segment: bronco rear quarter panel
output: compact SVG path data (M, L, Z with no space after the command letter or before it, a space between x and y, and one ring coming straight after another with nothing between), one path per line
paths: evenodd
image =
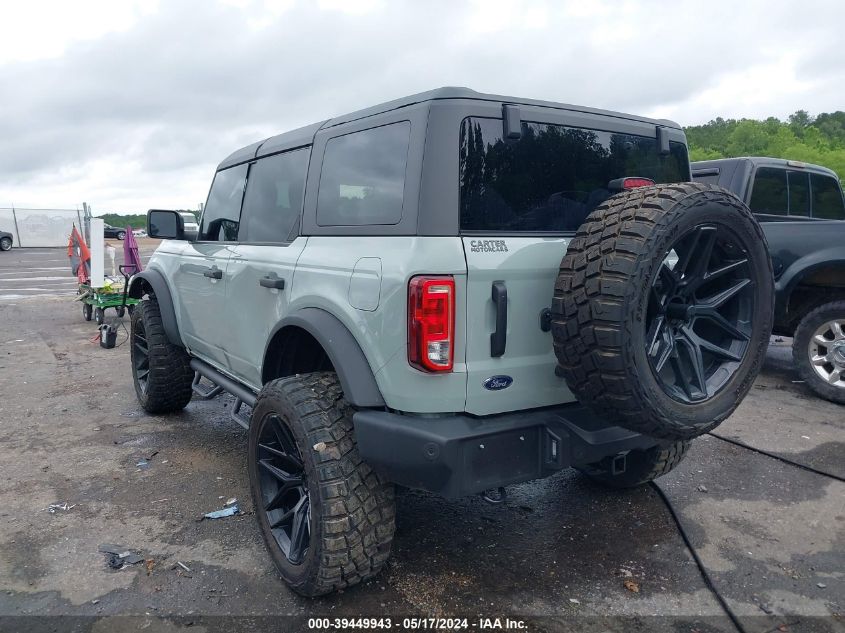
M390 408L412 413L438 413L464 411L466 391L466 372L464 354L466 334L465 307L466 264L460 239L456 237L345 237L311 236L298 262L291 287L290 308L292 312L305 307L321 308L337 317L356 338L369 363L386 404ZM407 354L407 318L408 280L416 274L441 274L454 276L456 285L456 323L454 372L435 374L422 372L409 365ZM367 264L367 274L364 278L359 273L362 260ZM381 276L377 277L373 259L380 262ZM367 279L355 293L356 279Z

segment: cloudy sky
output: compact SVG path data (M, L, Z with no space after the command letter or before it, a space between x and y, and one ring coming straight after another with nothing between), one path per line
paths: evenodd
M842 36L845 2L714 1L486 0L471 1L327 0L45 1L0 0L0 205L75 208L86 200L99 212L143 212L148 208L194 208L205 199L215 164L236 148L266 136L386 100L443 85L462 85L482 91L580 104L673 119L688 126L717 117L784 117L799 108L814 113L845 109L845 47Z

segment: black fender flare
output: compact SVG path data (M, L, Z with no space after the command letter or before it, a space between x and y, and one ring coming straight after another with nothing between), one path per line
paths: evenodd
M302 308L282 319L271 332L265 348L262 375L270 344L280 330L286 327L293 326L303 329L313 336L326 352L338 376L346 401L357 407L384 407L385 403L369 363L356 339L345 325L331 313L319 308Z
M776 303L775 310L776 320L785 319L789 310L789 301L794 290L805 279L818 270L825 268L838 267L845 269L845 258L842 247L836 247L814 252L793 262L781 275L776 281L775 285L776 297Z
M158 304L162 319L163 326L168 339L171 343L180 347L185 347L180 335L176 318L174 305L170 289L163 275L155 269L149 269L133 275L129 282L128 296L137 299L141 299L145 293L144 289L145 284L151 288Z

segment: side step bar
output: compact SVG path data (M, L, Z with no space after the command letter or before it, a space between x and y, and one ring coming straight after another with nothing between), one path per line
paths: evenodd
M192 391L203 399L210 400L214 398L218 395L223 392L223 388L218 385L215 385L211 388L207 388L201 384L201 382L203 375L195 371L195 375L192 384Z
M247 404L251 409L255 404L257 397L250 389L243 386L206 363L197 359L190 360L190 366L196 373L193 384L194 391L204 398L211 399L224 390L233 395L236 399L230 414L233 420L245 429L249 429L249 417L241 411L243 404ZM216 386L208 391L198 385L202 376L213 383Z

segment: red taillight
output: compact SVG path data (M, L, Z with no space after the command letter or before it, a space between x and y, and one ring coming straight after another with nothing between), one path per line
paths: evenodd
M655 185L654 181L648 178L640 177L624 177L609 181L608 190L620 192L626 190L634 189L640 187Z
M408 355L409 363L418 369L435 372L451 371L453 367L454 348L455 300L455 282L452 276L418 276L412 278L409 283L408 322Z

